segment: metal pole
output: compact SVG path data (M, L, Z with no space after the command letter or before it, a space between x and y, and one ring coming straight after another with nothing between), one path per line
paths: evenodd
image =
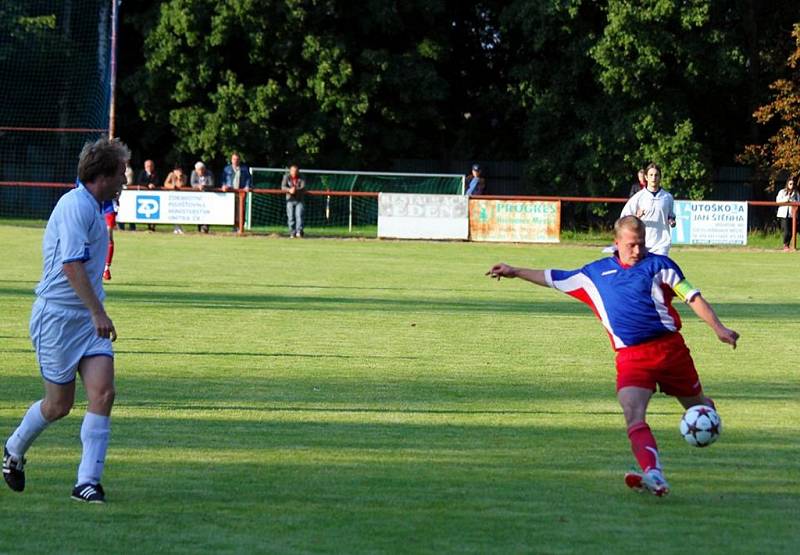
M797 250L797 226L798 206L791 206L793 216L792 219L792 236L791 245L793 250Z
M253 200L252 195L249 189L246 194L246 203L247 207L245 223L245 228L249 231L252 227L252 208Z
M353 197L351 194L349 197L349 206L348 227L348 232L352 234L353 222Z
M115 116L117 61L118 12L119 0L111 0L112 5L111 40L110 69L110 94L109 117L109 127L108 129L109 139L113 139L115 135L116 116Z
M353 197L352 193L349 197L349 204L348 227L348 232L352 234L353 224ZM352 177L350 189L351 194L354 190L354 189L358 176L356 175Z

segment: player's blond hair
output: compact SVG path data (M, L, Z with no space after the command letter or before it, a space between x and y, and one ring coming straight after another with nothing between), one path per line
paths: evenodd
M98 177L103 176L110 177L116 174L120 165L129 161L131 156L129 148L117 138L112 139L102 138L94 142L86 142L80 154L78 166L78 177L84 183L91 183Z
M644 237L646 229L645 224L638 217L631 215L620 217L614 224L614 229L615 237L619 237L623 229L631 230Z

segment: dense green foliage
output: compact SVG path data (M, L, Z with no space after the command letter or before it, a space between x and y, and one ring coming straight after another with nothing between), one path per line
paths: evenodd
M678 435L679 406L661 395L654 398L649 416L674 493L664 499L634 494L624 487L621 474L634 463L613 389L613 356L605 333L588 309L566 296L517 281L493 283L482 273L497 260L573 268L601 254L597 247L581 247L310 239L303 241L167 233L118 233L114 277L107 287L107 307L121 334L116 346L117 396L105 481L109 502L105 507L78 505L68 499L80 450L78 432L86 401L81 393L74 414L45 431L28 454L28 489L20 496L0 486L2 544L22 553L390 553L575 553L684 552L689 544L696 553L797 553L800 500L797 361L800 305L780 287L764 287L764 267L776 284L791 283L797 267L795 255L739 249L673 249L675 259L742 338L736 352L718 342L709 328L681 306L685 334L708 391L717 401L726 427L721 440L708 449L690 448ZM16 263L0 265L0 434L8 434L28 405L41 394L41 381L26 332L34 284L39 277L41 229L0 226L4 256Z
M741 158L745 162L755 163L762 168L767 169L773 185L778 178L785 178L787 173L796 177L800 172L800 23L796 23L792 34L795 40L795 49L788 58L786 75L771 84L770 89L774 92L769 102L760 108L753 114L759 123L770 126L775 131L765 144L757 145L748 145Z
M701 197L707 190L712 167L732 164L745 145L761 139L751 113L769 98L769 85L779 74L792 45L791 25L800 19L800 10L794 0L760 3L753 0L652 0L634 3L624 0L411 1L373 0L355 5L339 0L169 0L126 4L123 11L124 92L120 131L138 149L174 160L201 157L219 162L234 148L260 164L284 165L292 158L313 166L385 169L392 158L526 160L531 192L624 193L635 168L654 159L664 167L665 183L681 196ZM138 52L137 36L144 40L143 52Z

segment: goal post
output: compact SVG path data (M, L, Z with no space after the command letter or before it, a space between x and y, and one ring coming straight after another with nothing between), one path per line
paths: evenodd
M357 226L377 225L378 204L375 196L350 195L346 193L378 193L382 192L432 194L464 194L464 176L457 174L440 174L301 169L300 174L306 180L306 189L320 193L306 196L305 222L308 227L347 227L350 231ZM286 226L287 221L284 195L278 193L283 178L287 173L287 168L252 167L253 189L274 191L274 194L249 194L246 207L246 229L256 229ZM325 192L335 193L330 195L321 194Z

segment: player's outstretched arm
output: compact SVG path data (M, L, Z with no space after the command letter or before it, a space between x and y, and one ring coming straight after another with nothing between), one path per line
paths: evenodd
M63 271L73 289L89 310L98 336L108 338L115 342L117 335L113 323L106 313L101 302L95 294L90 282L82 261L74 261L63 264Z
M493 266L485 275L489 276L498 280L502 278L519 278L541 286L548 286L545 276L544 270L521 268L512 267L504 263L500 263Z
M720 341L730 344L735 350L739 336L737 332L726 327L720 321L715 312L708 302L703 298L701 294L697 294L689 301L689 305L696 314L714 330Z

